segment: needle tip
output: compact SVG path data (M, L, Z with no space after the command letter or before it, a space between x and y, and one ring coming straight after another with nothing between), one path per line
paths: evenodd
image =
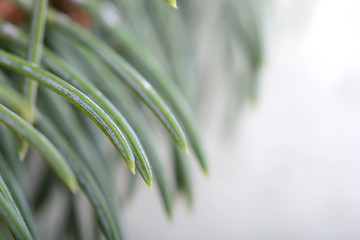
M152 180L151 180L146 183L152 192L153 189Z
M131 166L130 169L133 175L135 175L135 166Z
M176 0L164 0L165 2L169 4L169 5L175 9L178 9L177 2Z

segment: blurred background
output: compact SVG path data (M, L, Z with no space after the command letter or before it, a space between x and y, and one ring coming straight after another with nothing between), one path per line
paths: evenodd
M134 198L123 211L123 223L128 239L360 239L360 233L360 126L360 2L356 0L341 1L337 0L270 0L262 13L263 51L264 55L258 77L259 82L256 100L243 104L234 123L228 123L224 118L228 85L222 83L227 71L215 64L221 60L213 50L221 27L209 21L220 14L216 5L221 1L199 1L199 4L206 4L209 8L200 23L203 43L197 54L198 59L215 58L200 67L200 74L206 74L206 68L211 68L211 74L206 75L211 93L198 112L202 134L210 159L210 178L203 176L198 166L193 160L194 204L190 210L185 201L177 200L172 221L168 221L158 197L143 184L138 186ZM224 126L229 128L224 133Z
M104 239L94 219L106 212L105 221L113 230L107 237L120 237L124 231L125 239L195 239L199 240L236 239L360 239L360 43L360 0L178 0L178 11L173 9L162 0L50 0L55 13L62 12L84 27L72 28L68 22L55 22L60 15L49 15L45 38L45 46L73 67L105 93L137 128L136 133L143 136L155 175L154 188L151 192L138 173L134 177L119 159L119 155L95 125L64 101L55 98L43 88L39 88L38 110L46 112L54 129L65 129L64 133L55 133L55 138L64 138L82 159L77 164L91 170L85 182L94 181L90 192L100 193L91 202L97 211L95 216L87 199L92 194L80 192L72 194L32 149L22 165L20 163L16 140L9 138L4 129L0 129L0 153L12 154L15 165L8 171L0 167L1 175L19 169L17 176L25 192L20 192L33 211L26 217L34 218L42 239ZM118 80L124 78L120 70L105 61L114 52L119 53L154 86L175 111L191 140L189 157L180 152L156 118L140 104L137 96L129 94L134 87L126 88ZM21 38L17 28L29 33L30 16L5 0L0 0L0 48L15 52L19 51L14 39ZM10 105L15 102L6 97L7 89L17 92L22 86L23 78L1 68L2 100ZM208 177L206 161L196 137L198 129L209 160L210 171ZM104 54L101 46L88 41L93 38L112 48ZM185 100L183 94L196 118L195 125ZM3 236L11 235L2 222L0 230L6 230ZM13 0L18 5L31 2ZM92 32L86 37L85 28Z

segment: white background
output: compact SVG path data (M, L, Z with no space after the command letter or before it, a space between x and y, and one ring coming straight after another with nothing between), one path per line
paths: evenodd
M360 239L360 0L325 0L321 1L301 0L277 0L272 3L271 18L266 31L266 56L261 75L261 85L257 107L248 107L244 109L237 137L222 144L220 148L214 145L220 142L209 123L203 126L203 135L206 140L211 158L211 178L207 179L201 174L198 167L194 164L195 200L194 208L189 212L183 202L176 202L172 223L167 221L156 191L151 193L142 185L132 202L124 211L123 223L128 239L348 239Z

